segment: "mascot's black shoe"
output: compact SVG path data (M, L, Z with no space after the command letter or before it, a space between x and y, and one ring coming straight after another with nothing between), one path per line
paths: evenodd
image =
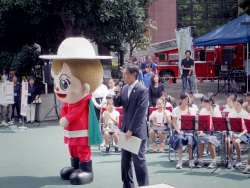
M71 174L70 179L70 183L74 185L79 185L88 184L92 182L93 182L93 178L92 165L92 161L87 161L89 162L80 162L80 170L75 172Z
M71 174L77 171L81 171L79 169L79 158L71 158L71 167L67 167L63 168L60 172L61 179L65 180L69 180Z

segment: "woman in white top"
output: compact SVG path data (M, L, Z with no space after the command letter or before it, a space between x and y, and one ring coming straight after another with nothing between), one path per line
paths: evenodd
M108 83L108 87L109 87L107 95L112 95L114 97L116 95L114 90L115 86L115 83L113 79L111 79L113 78L109 79Z
M106 109L107 110L103 112L104 122L104 136L106 151L106 153L109 153L110 146L109 145L109 135L113 135L116 146L118 142L118 138L119 128L118 128L120 112L116 111L114 106L113 101L109 101L107 104ZM118 147L115 147L115 153L119 152L118 151Z
M227 98L227 103L226 108L222 111L225 112L230 112L234 110L234 103L236 99L236 97L233 93L231 96L230 94Z
M190 98L189 97L189 102L191 106L190 109L191 107L192 111L195 111L193 112L198 113L199 110L196 104L193 103L194 101L193 95L191 94L189 94Z
M166 110L163 109L165 109L164 104L164 100L160 98L156 100L156 105L158 109L158 110L152 112L151 116L152 118L152 125L150 132L149 131L150 137L153 143L153 147L152 151L155 152L158 150L157 145L155 138L155 134L158 134L159 137L161 142L159 151L162 152L164 152L164 146L165 148L164 139L164 133L167 133L169 130L168 125L171 121L170 115L171 115L170 111Z
M243 109L243 99L238 97L235 101L234 104L234 109L236 110L231 111L228 116L230 118L242 118L243 125L244 131L242 132L234 132L231 139L232 139L232 142L236 150L237 154L237 160L235 165L232 159L232 155L230 147L228 149L228 154L229 158L228 167L229 168L231 169L234 165L238 167L241 167L242 163L241 158L241 149L240 145L241 141L246 142L250 141L250 137L248 136L247 131L244 124L243 118L246 119L250 119L250 115ZM230 144L230 138L229 138L227 140Z
M182 115L195 115L195 112L191 111L188 106L189 102L189 95L186 93L182 93L180 96L180 105L173 109L172 114L172 118L174 130L175 130L173 134L170 139L170 145L174 150L178 150L178 161L176 166L177 170L182 168L182 156L183 146L188 146L189 160L189 167L192 168L195 166L194 163L192 153L193 147L195 143L192 133L188 133L188 131L181 130L181 120L180 120Z
M222 134L220 131L213 131L212 133L207 131L200 131L199 135L198 136L198 142L197 140L198 146L198 163L196 167L199 168L203 167L204 166L203 161L204 148L206 143L208 144L208 148L210 153L211 153L212 161L210 165L207 167L211 169L216 167L217 166L216 161L216 153L215 148L219 146L221 142ZM203 104L204 108L200 111L200 115L210 115L211 119L213 118L211 117L221 117L221 113L219 109L220 108L215 107L214 103L214 99L213 95L209 93L203 97ZM212 129L212 119L211 122L210 128Z
M98 121L100 118L100 113L101 113L100 109L105 105L106 101L106 97L108 92L108 88L103 83L103 79L102 79L99 86L98 87L93 93L92 96L92 101L95 107L95 109Z

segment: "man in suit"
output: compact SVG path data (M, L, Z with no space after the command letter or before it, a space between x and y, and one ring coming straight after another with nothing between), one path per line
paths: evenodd
M149 184L148 173L145 156L146 150L146 140L148 137L148 130L146 122L146 112L148 108L148 90L142 85L138 82L137 77L139 73L139 69L136 65L130 64L124 65L122 70L123 74L123 79L126 85L121 88L120 86L116 86L115 91L118 92L115 98L113 99L115 106L123 106L123 118L121 130L122 132L126 133L126 138L127 140L134 136L139 138L142 140L138 155L132 153L123 149L122 148L122 155L121 164L123 187L128 188L134 187L132 168L132 160L133 158L134 167L138 184L140 186L144 186Z

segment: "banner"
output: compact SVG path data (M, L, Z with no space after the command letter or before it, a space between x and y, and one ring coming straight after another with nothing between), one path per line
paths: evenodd
M181 61L185 58L185 52L186 50L190 50L192 52L191 57L192 59L193 57L193 52L191 44L190 29L191 28L184 28L186 29L175 30L176 34L176 40L178 49L179 57L179 61L178 63L179 69L182 75Z
M14 87L13 82L2 82L4 83L0 83L0 104L13 104L14 102Z
M27 108L28 96L28 82L22 82L22 89L21 104L21 111L20 113L22 116L26 116L27 112Z

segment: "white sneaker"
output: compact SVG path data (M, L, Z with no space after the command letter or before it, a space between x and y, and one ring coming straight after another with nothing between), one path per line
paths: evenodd
M23 119L19 118L19 123L22 124L22 120Z
M194 160L189 160L189 168L194 168L195 167Z
M246 174L250 174L250 166L248 166L244 169L243 173Z
M7 122L9 125L13 125L14 123L11 121Z
M14 120L15 121L13 117L11 120L14 124Z
M9 126L9 124L8 124L4 121L2 121L1 125L4 126Z
M178 161L176 167L176 169L182 169L182 163L183 165L182 161Z

